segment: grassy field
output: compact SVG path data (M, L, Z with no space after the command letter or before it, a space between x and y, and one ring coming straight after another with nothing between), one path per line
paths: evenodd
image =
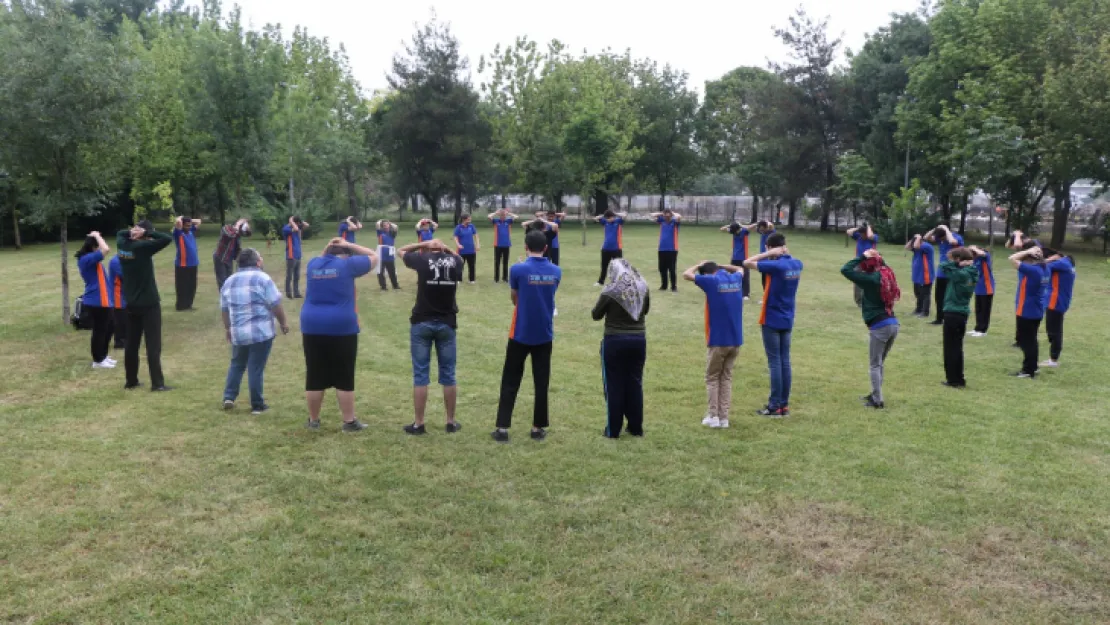
M998 261L999 295L990 336L967 342L968 391L943 390L940 329L913 318L908 257L886 249L903 285L903 329L887 364L886 412L865 412L856 398L867 391L867 332L838 268L851 254L840 237L788 233L790 250L805 262L794 342L793 417L771 422L753 414L766 400L768 385L753 296L736 376L731 430L704 429L702 295L691 285L655 296L649 321L646 439L605 440L598 349L602 328L588 317L596 295L598 230L582 248L577 228L563 236L564 281L558 295L551 434L542 445L526 439L532 396L528 375L519 400L512 444L490 441L511 307L507 288L492 283L492 249L479 253L479 285L460 288L460 435L446 436L436 387L429 408L429 436L408 439L400 428L411 421L408 313L415 297L412 272L403 272L403 292L380 292L371 278L361 280L358 415L372 427L358 435L341 435L334 397L327 400L321 432L306 432L297 302L289 305L295 333L277 339L265 382L272 413L259 417L219 409L227 359L210 259L214 236L203 236L197 311L173 312L172 249L158 257L164 312L164 369L173 393L123 392L123 370L90 370L87 334L60 327L57 246L0 254L0 623L659 623L1110 623L1110 387L1108 383L1110 280L1107 263L1093 256L1078 257L1080 277L1061 368L1032 381L1007 377L1021 365L1012 343L1014 272ZM706 257L728 261L729 238L712 228L684 230L680 269ZM627 256L656 285L654 228L626 231ZM264 253L271 275L281 282L285 267L278 247ZM306 256L317 254L324 240L305 241Z

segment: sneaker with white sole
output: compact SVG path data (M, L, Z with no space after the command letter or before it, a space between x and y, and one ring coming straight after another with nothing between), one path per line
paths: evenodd
M553 316L558 316L558 312L557 308L554 308L553 311Z
M720 428L720 420L716 417L708 416L703 419L702 424L711 428Z
M710 425L711 428L720 429L725 429L729 428L729 419L718 419L717 425Z
M987 334L976 331L972 331L968 332L967 334L972 337L979 338L985 336Z
M1039 367L1055 368L1059 368L1059 363L1056 361L1050 359L1040 363Z
M92 362L92 369L114 369L116 365L105 360L101 362Z
M112 365L117 365L119 361L117 361L109 356L110 357L106 357L104 361Z

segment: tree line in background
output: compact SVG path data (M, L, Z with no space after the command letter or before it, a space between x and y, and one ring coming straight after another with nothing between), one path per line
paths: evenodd
M587 198L596 213L619 204L623 195L681 193L750 193L755 215L761 204L779 206L792 226L808 195L822 197L815 216L826 229L832 211L847 208L901 233L903 225L939 217L926 214L930 197L945 222L959 214L961 227L977 189L1007 208L1007 225L1032 230L1043 198L1054 198L1052 245L1063 246L1072 184L1081 178L1110 183L1110 5L1102 0L942 0L913 14L897 14L840 64L841 42L801 9L776 34L790 53L787 63L739 67L706 84L701 98L679 69L624 52L573 53L557 40L542 45L523 36L479 59L477 85L449 27L432 17L394 59L387 90L367 95L354 79L344 49L298 28L287 38L279 26L247 29L237 8L226 12L219 0L188 8L179 0L0 0L0 209L18 241L20 227L41 236L61 232L64 257L67 227L122 227L150 211L211 216L250 215L268 230L294 212L314 221L420 200L436 220L448 205L456 215L483 199L501 203L510 192L532 195L557 208L571 195Z

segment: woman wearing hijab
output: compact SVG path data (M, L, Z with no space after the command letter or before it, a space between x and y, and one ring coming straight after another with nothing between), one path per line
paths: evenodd
M117 363L108 356L111 342L113 325L113 309L112 296L103 262L110 250L100 233L95 231L88 234L82 246L76 254L79 272L85 284L85 289L81 299L82 305L88 309L93 323L91 341L92 369L113 369Z
M870 248L861 256L854 258L843 266L841 272L844 277L856 284L862 289L862 317L870 332L870 362L871 394L861 398L866 407L877 409L886 408L882 391L885 361L899 332L899 323L893 312L894 303L899 300L901 294L893 270L887 266L876 250Z
M603 434L609 438L619 438L626 417L628 432L634 436L643 436L643 371L646 358L645 318L650 308L650 297L647 283L635 269L623 258L615 258L609 264L607 282L592 312L593 320L605 319L605 327L601 350L603 365L603 382L607 405L607 425Z

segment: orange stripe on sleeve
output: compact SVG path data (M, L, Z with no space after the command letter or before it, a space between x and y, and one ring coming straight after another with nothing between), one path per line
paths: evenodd
M108 293L107 283L102 263L97 263L97 273L98 287L101 305L101 307L107 308L110 307Z
M984 271L986 290L988 295L994 295L994 281L992 273L990 267L985 264L983 265Z
M617 233L617 237L618 249L623 249L623 226L618 224Z
M769 272L766 276L766 283L765 290L762 302L759 324L764 326L765 322L766 312L770 297L769 297L772 285L773 283L772 276Z
M509 334L509 339L515 339L515 333L517 322L518 306L514 306L512 319L511 322Z
M179 267L185 267L187 262L186 253L186 248L184 239L184 235L178 236L179 260Z
M674 250L678 252L679 246L679 233L678 228L676 223L673 232L673 238Z
M1049 310L1056 310L1059 294L1059 273L1053 271L1051 286L1051 295L1049 305Z
M922 254L922 259L924 271L924 284L928 285L932 284L930 273L930 264L928 256Z
M1026 288L1027 278L1022 276L1020 283L1018 298L1018 303L1016 311L1016 316L1021 316L1022 314L1026 297Z
M121 281L117 276L114 280L114 307L117 309L121 309Z

